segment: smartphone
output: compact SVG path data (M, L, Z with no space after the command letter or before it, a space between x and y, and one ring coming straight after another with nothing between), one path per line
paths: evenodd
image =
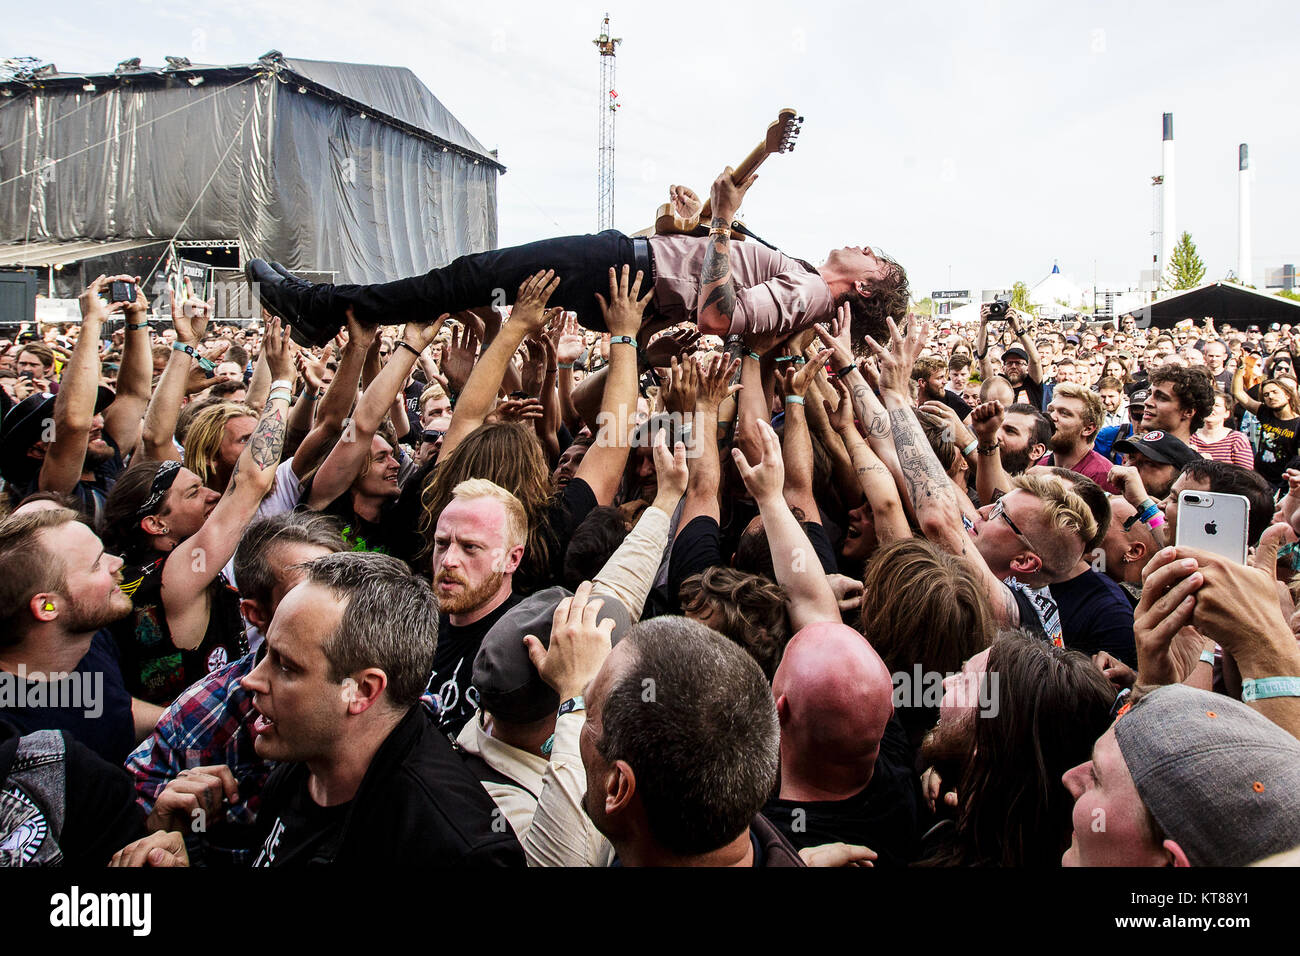
M1244 496L1238 495L1185 490L1180 493L1175 545L1203 549L1240 564L1245 564L1247 555L1249 502Z
M131 282L121 281L112 281L107 291L107 301L111 303L124 302L134 302L136 297L136 291L135 284Z

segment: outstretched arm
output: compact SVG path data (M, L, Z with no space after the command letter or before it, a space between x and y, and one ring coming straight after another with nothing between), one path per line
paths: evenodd
M142 419L150 398L152 381L152 359L147 314L148 304L137 280L136 285L137 293L135 301L129 304L124 312L125 323L123 348L113 403L103 411L104 429L122 451L124 455L138 443L141 432Z
M170 554L163 568L162 591L164 606L173 644L182 650L199 647L207 630L210 606L208 587L232 556L243 532L272 486L282 452L290 395L281 387L270 396L259 421L238 460L226 490L198 532L177 546ZM268 321L262 351L277 380L292 377L292 354L288 327L281 328L278 318Z
M697 318L699 330L703 333L725 336L730 333L736 306L736 289L730 272L729 253L730 224L733 220L745 193L757 178L754 174L738 187L732 180L733 168L727 167L711 187L711 205L713 212L709 242L700 273L700 305Z
M890 427L906 489L925 537L943 549L968 561L983 582L995 615L1002 625L1012 627L1020 625L1018 607L1007 586L991 572L965 530L952 486L911 407L908 376L924 343L928 328L925 323L913 323L906 337L901 335L892 320L887 320L891 336L890 349L885 349L868 336L867 344L878 357L881 400L888 412Z
M795 517L783 497L784 474L779 440L770 424L763 420L757 425L762 441L762 460L752 467L740 449L733 448L733 457L744 483L758 505L768 539L777 581L786 589L788 610L792 629L796 631L809 624L826 621L837 622L841 620L837 601L806 532Z
M121 312L127 303L115 303L107 307L98 293L112 281L134 281L133 277L117 276L111 278L100 275L79 297L82 319L81 333L71 359L65 368L53 411L53 436L43 436L48 448L38 478L40 490L69 493L76 487L83 474L89 436L95 414L95 405L100 375L98 340L103 322L111 312Z

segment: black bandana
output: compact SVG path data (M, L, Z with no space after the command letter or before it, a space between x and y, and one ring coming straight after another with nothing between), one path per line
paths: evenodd
M157 513L181 468L181 463L173 460L163 461L152 482L150 492L148 496L137 511L137 521Z

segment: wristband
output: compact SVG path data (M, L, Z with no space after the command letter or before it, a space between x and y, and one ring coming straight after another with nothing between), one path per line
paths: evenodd
M268 402L282 397L288 404L293 404L293 393L287 388L273 389L268 393Z
M967 457L978 448L978 440L972 440L969 444L964 447L962 451L962 456Z
M1247 703L1257 700L1281 697L1300 697L1300 677L1290 676L1242 679L1242 701Z
M562 702L558 710L557 716L562 716L568 713L580 710L586 711L585 699L580 695L568 699Z
M792 363L796 365L805 364L807 360L802 356L794 355L792 356L779 356L775 358L775 363Z
M566 369L573 370L575 363L561 363L557 363L557 369Z
M784 401L789 404L805 405L805 399L803 396L793 395L786 395Z
M838 377L842 377L856 370L858 367L855 363L851 363L839 369L833 370L833 374Z
M636 347L636 341L632 336L622 335L616 335L610 337L610 345L619 344L629 344Z
M752 351L747 350L746 353L747 356L757 362L761 362L761 357L759 353Z
M731 229L726 227L714 227L710 229L709 236L722 236L729 239L731 235Z
M290 380L282 379L278 379L271 382L269 391L274 391L278 389L292 390L292 384Z
M215 366L213 362L201 356L194 347L177 341L172 346L173 351L180 351L185 353L198 362L201 369L205 372L207 377L213 377Z
M1144 520L1150 530L1154 531L1165 524L1166 520L1163 514L1157 512L1156 515Z
M304 390L303 397L308 401L316 401L319 397L319 393L314 391Z
M127 329L134 330L148 329L150 327L148 321L137 324L128 322L125 324Z
M406 349L416 356L417 360L420 356L421 352L404 341L397 342L397 347L401 347Z
M1000 449L1001 445L1001 440L1000 439L992 445L986 446L981 445L976 448L979 455L987 457L992 455Z
M1211 650L1203 650L1199 657L1199 661L1213 665L1215 661L1215 653Z

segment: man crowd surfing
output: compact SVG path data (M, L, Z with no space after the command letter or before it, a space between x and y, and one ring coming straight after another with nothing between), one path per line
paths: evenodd
M484 866L1241 866L1300 853L1300 546L1300 413L1296 328L1185 323L1167 332L1117 321L1038 320L1027 310L986 303L977 326L910 314L906 271L868 245L834 249L819 267L732 232L746 189L725 171L713 185L708 235L568 237L464 257L426 275L366 286L310 284L261 259L247 264L263 321L224 321L186 285L169 292L164 322L133 276L99 276L80 297L81 323L26 329L0 343L0 467L6 498L0 541L0 863L12 866L300 866L360 862ZM1244 497L1245 562L1178 543L1181 492ZM133 301L103 294L132 282Z

